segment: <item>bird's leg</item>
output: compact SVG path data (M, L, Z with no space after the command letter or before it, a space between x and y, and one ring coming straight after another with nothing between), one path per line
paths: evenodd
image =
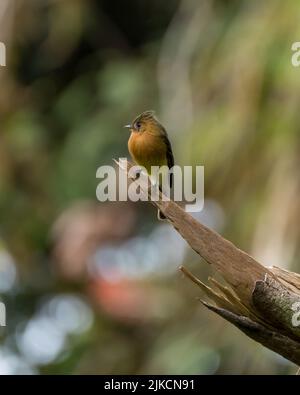
M141 175L142 171L142 170L141 168L137 168L135 172L133 178L135 181L139 179Z
M149 176L152 187L156 187L158 185L158 181L156 176L152 174L149 175Z

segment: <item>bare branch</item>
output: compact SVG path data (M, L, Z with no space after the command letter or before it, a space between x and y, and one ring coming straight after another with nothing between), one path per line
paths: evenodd
M210 279L211 287L205 284L185 268L181 266L180 270L201 289L204 294L215 303L216 306L203 302L206 307L215 312L236 326L248 336L300 366L300 325L295 325L293 318L295 304L300 303L300 275L274 267L269 268L265 267L253 258L217 233L200 223L182 209L174 201L164 201L160 193L158 201L151 201L151 203L161 210L167 219L193 249L219 272L230 287L225 286L217 282L214 278ZM147 195L151 196L151 183L145 182L141 187ZM127 163L128 168L123 170L128 173L133 164Z

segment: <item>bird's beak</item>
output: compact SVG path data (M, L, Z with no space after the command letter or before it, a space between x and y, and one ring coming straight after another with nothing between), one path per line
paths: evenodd
M131 129L132 129L132 125L130 124L126 124L128 125L124 125L124 128Z

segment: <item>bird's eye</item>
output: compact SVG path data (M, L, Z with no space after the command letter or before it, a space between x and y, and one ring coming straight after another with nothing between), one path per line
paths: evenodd
M138 131L141 127L141 122L137 121L139 122L136 122L135 126L137 130L138 128Z

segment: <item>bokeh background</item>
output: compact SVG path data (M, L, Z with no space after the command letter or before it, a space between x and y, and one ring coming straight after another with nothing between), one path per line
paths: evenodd
M148 203L99 203L96 198L96 171L99 166L113 164L112 158L127 157L128 132L121 127L144 109L154 109L168 130L177 165L205 165L205 209L196 217L267 265L276 265L299 272L300 202L299 156L300 150L300 69L291 65L291 44L300 40L300 3L296 1L224 0L113 1L105 0L0 0L0 40L7 46L7 66L0 69L0 296L7 308L7 327L0 327L0 374L7 374L269 374L295 374L294 365L249 339L232 326L202 307L197 299L202 293L177 271L183 263L205 282L212 270L198 258L169 225L157 222L155 209Z

